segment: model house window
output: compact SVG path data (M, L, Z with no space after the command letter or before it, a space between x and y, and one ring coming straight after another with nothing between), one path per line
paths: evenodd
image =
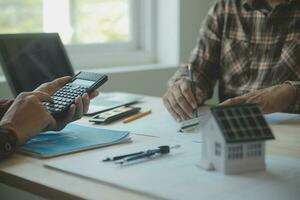
M216 142L215 145L215 155L217 156L221 156L221 144Z
M253 144L247 144L247 154L246 152L247 157L258 157L262 155L262 144L260 143L255 143Z
M242 159L243 157L243 146L241 145L231 145L233 146L229 146L228 149L228 155L227 155L229 160L231 160Z
M151 38L148 33L151 31L146 30L146 26L151 28L146 15L151 15L151 1L141 0L41 0L0 0L1 11L0 20L0 33L22 33L45 32L58 32L64 43L67 47L68 52L76 65L82 65L78 67L95 67L109 65L104 63L105 59L110 60L110 64L115 62L114 59L118 54L119 63L127 63L131 61L122 61L122 55L128 59L129 55L124 55L129 52L139 52L146 49L144 40ZM100 54L105 54L102 59ZM76 60L79 55L80 59ZM106 57L111 55L111 58Z

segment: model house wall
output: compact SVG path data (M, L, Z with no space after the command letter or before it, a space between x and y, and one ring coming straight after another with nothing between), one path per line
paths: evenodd
M274 137L266 122L255 106L249 104L249 108L255 109L254 113L251 117L247 116L243 120L257 121L254 127L250 126L237 128L237 126L232 124L237 123L238 118L236 118L232 115L225 119L231 129L233 130L227 129L225 131L221 129L225 127L219 125L225 121L217 122L215 113L214 116L211 111L207 113L202 123L203 144L202 145L202 156L200 164L201 167L207 170L216 170L226 174L240 173L248 171L263 170L266 168L265 161L265 140L274 138ZM244 130L244 133L239 132ZM227 132L230 130L232 133Z
M225 174L240 173L248 171L264 170L265 168L265 142L251 142L249 143L242 144L242 143L237 144L227 145L227 154L225 160L225 167L224 172ZM260 148L256 147L260 145Z

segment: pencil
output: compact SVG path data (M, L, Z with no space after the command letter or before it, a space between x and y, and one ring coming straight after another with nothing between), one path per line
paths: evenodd
M124 123L128 123L135 120L145 116L151 114L151 110L148 111L144 112L142 112L138 113L125 119L123 122Z
M192 92L195 98L196 98L196 90L195 83L193 79L193 75L192 68L191 64L188 64L188 70L189 76L191 83ZM198 113L196 109L194 109L193 112L193 118L197 118L198 117Z

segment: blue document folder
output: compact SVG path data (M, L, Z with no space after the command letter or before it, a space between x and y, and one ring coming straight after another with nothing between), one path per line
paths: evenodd
M102 147L123 142L130 140L129 136L129 132L123 131L117 131L90 127L74 124L70 124L62 130L57 132L48 131L35 136L30 140L23 146L18 149L19 152L23 153L37 157L44 158L52 157L60 155L79 151L96 148Z

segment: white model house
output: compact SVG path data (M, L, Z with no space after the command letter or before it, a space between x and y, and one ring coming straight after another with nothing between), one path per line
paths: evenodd
M221 106L211 108L202 121L202 131L203 137L202 156L200 166L208 170L215 170L223 172L225 174L230 174L239 173L247 171L261 170L265 170L265 140L274 139L272 132L267 123L260 109L254 104L243 104L245 105Z

